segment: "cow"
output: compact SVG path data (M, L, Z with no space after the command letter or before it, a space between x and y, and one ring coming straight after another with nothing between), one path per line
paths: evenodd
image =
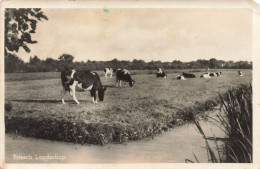
M215 73L209 73L209 76L213 77L218 75Z
M242 71L238 71L238 76L243 76L243 75Z
M197 77L193 74L191 74L183 72L182 75L186 78L194 78Z
M186 78L182 75L178 75L177 78L177 80L186 80Z
M217 77L218 76L221 76L222 74L222 72L216 72Z
M167 76L164 70L160 68L158 68L156 73L156 77L158 77L167 78Z
M121 81L128 82L130 87L132 88L135 82L131 77L130 72L128 70L119 68L118 70L117 68L116 75L116 85L117 87L121 87Z
M61 72L61 80L63 89L62 94L62 103L65 104L64 97L64 96L68 90L73 97L73 98L76 103L79 104L79 102L75 95L76 89L80 89L80 91L90 91L90 95L91 93L93 103L97 103L96 94L97 90L98 92L98 96L100 101L102 101L104 100L104 96L106 89L106 87L103 87L99 76L96 72L84 71L77 71L74 69L72 70L65 70Z
M107 77L110 73L110 78L112 78L114 72L113 68L105 68L104 71L105 78L107 78Z
M211 78L210 74L209 73L205 73L200 76L202 78Z

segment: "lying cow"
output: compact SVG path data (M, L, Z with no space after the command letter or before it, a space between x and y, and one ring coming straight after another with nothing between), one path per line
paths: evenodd
M182 75L178 75L177 78L177 80L186 80L186 78Z
M182 75L186 78L194 78L197 77L193 74L191 74L183 72Z
M164 70L160 68L157 69L156 77L159 77L166 78L167 76Z
M210 73L205 73L200 76L202 78L211 78Z
M130 87L134 87L133 86L135 82L131 77L130 72L128 70L124 69L117 69L116 74L116 86L121 87L121 81L128 82Z
M215 73L209 73L209 76L213 77L218 75Z
M221 76L222 74L222 72L216 72L217 77L218 76Z
M76 89L76 87L80 88L83 91L90 91L90 93L92 97L93 103L97 103L96 94L97 90L98 92L98 96L100 101L102 101L104 100L104 96L106 89L106 87L103 87L101 82L100 78L96 72L84 71L77 71L74 69L70 71L67 71L65 70L61 72L61 79L63 88L62 97L62 103L65 104L64 97L64 96L68 90L73 97L73 98L76 103L79 104L79 102L75 95Z
M104 72L105 77L106 79L109 74L111 79L112 77L114 72L113 68L108 69L110 68L106 68L105 67Z

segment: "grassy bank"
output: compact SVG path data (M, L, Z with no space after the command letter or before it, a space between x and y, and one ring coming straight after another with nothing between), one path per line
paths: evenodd
M190 119L189 116L192 111L196 111L196 113L201 113L210 110L219 103L215 100L210 100L195 107L190 107L172 114L167 114L152 112L151 114L152 118L149 119L141 118L142 122L134 123L131 124L127 123L122 123L123 121L108 123L93 122L83 121L79 119L73 119L73 115L71 120L61 118L57 119L41 117L32 117L10 116L5 116L5 124L7 133L13 133L24 136L31 137L62 141L85 144L106 144L110 142L115 142L119 143L126 142L130 140L140 140L146 137L152 136L155 134L161 133L177 125L181 125ZM21 112L22 114L25 112Z
M200 113L210 109L218 103L218 93L226 93L228 86L235 86L242 83L246 83L251 81L251 71L244 72L245 77L237 77L235 71L223 72L223 76L210 79L204 79L198 78L181 81L176 80L177 73L169 74L167 79L156 78L151 74L143 74L132 76L136 82L134 88L125 87L119 88L114 87L115 78L100 78L103 84L109 86L106 93L105 102L100 102L97 104L93 104L89 93L76 93L81 105L76 105L68 93L66 100L67 104L62 106L59 95L61 87L59 79L24 81L11 81L5 83L6 87L5 99L11 105L5 113L5 118L6 132L11 133L17 133L26 136L78 143L87 144L105 144L111 142L125 142L129 140L138 140L161 132L167 130L171 127L181 124L188 120L192 112ZM198 76L201 72L194 72Z

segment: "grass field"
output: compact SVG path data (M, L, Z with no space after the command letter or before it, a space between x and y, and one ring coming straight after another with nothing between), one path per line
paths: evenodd
M176 80L178 73L169 73L167 79L156 78L154 74L137 73L131 76L136 82L133 88L128 86L119 88L115 87L115 77L111 78L105 78L100 74L103 85L109 86L105 95L105 101L93 104L89 93L79 92L76 95L81 104L77 106L68 92L65 98L67 105L62 105L60 95L61 87L61 83L60 79L50 78L45 78L41 75L36 76L41 80L35 80L19 81L20 77L14 82L14 76L6 75L5 92L5 100L10 102L12 106L12 110L5 112L6 128L6 132L17 132L23 135L28 136L44 138L81 143L85 143L102 144L110 142L123 142L129 140L141 139L168 129L174 125L182 123L184 119L181 113L188 111L195 113L203 112L208 103L216 103L215 100L218 96L218 93L225 93L229 87L244 83L248 83L252 81L252 70L243 70L244 77L238 77L235 70L223 70L223 76L209 79L198 78L202 73L198 71L194 73L197 78L180 81Z

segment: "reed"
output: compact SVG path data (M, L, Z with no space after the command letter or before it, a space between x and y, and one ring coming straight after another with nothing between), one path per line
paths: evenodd
M224 114L219 116L219 120L224 127L228 137L225 148L226 159L225 162L252 163L252 84L244 84L234 89L230 89L225 95L220 95L221 101L221 107L223 110Z
M208 161L215 163L253 163L252 152L252 84L243 84L236 87L230 89L224 94L219 94L220 100L220 111L216 114L217 119L213 119L218 127L225 133L226 137L224 138L208 137L205 135L197 117L193 119L195 125L204 139L206 143L206 147L208 154ZM214 152L212 146L211 148L208 141L215 141L216 151ZM219 147L217 143L219 141L223 142L223 147ZM193 162L190 160L186 159L185 162ZM194 155L197 162L199 162L197 157Z

